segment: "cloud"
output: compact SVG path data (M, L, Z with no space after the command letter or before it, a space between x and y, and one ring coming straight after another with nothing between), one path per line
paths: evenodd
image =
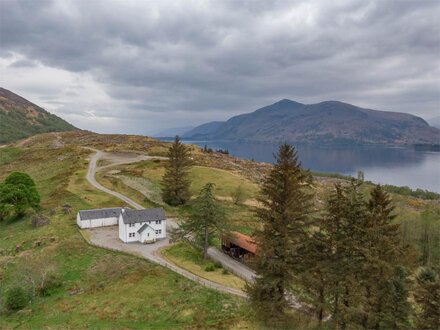
M250 2L224 1L13 1L3 0L0 4L0 77L2 85L65 117L78 126L102 132L107 131L148 134L171 126L194 125L205 121L224 119L287 98L306 103L335 99L371 108L409 112L431 118L439 112L440 60L440 29L437 19L440 15L440 4L437 0L413 1L254 1Z

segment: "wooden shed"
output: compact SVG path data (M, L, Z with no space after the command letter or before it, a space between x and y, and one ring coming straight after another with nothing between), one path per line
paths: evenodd
M238 259L242 259L242 258L246 259L251 258L256 254L257 250L257 246L254 240L250 236L237 232L232 232L227 236L222 236L222 248L223 252L228 254L232 257Z

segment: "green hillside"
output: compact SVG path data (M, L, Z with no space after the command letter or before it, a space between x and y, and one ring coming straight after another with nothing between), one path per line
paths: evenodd
M57 116L50 113L21 97L7 90L0 87L0 143L8 143L40 133L69 131L77 129L72 125Z

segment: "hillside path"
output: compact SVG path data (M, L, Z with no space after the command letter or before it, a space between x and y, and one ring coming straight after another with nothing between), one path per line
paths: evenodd
M91 234L91 243L99 247L126 252L140 256L148 260L166 267L187 278L208 287L242 297L247 297L246 293L241 290L229 287L207 280L173 264L161 256L158 250L170 244L168 238L150 245L146 245L135 243L126 244L119 241L116 229L112 227L103 227L89 230ZM96 188L120 199L129 205L136 209L144 209L144 207L122 194L107 188L98 183L95 178L95 173L100 168L96 165L100 159L105 159L106 153L99 150L88 148L96 153L91 156L86 177L87 181ZM244 268L245 266L214 249L210 248L208 252L213 260L223 263L227 260L227 268L233 271L235 262L244 275L244 279L253 278L249 271ZM160 158L157 157L141 155L138 157L132 157L123 161L117 161L113 164L102 166L104 167L135 162L150 159ZM177 226L176 222L172 219L167 219L167 229Z

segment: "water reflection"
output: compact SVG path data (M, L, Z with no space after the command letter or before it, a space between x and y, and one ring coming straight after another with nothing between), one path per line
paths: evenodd
M315 146L298 145L297 148L301 162L305 168L320 172L331 172L351 175L355 175L360 170L364 171L366 179L374 182L419 188L440 192L440 152L417 150L413 148L369 146L323 148ZM231 155L242 158L266 162L274 162L273 154L278 150L278 144L220 141L184 141L190 143L215 149L228 149Z

